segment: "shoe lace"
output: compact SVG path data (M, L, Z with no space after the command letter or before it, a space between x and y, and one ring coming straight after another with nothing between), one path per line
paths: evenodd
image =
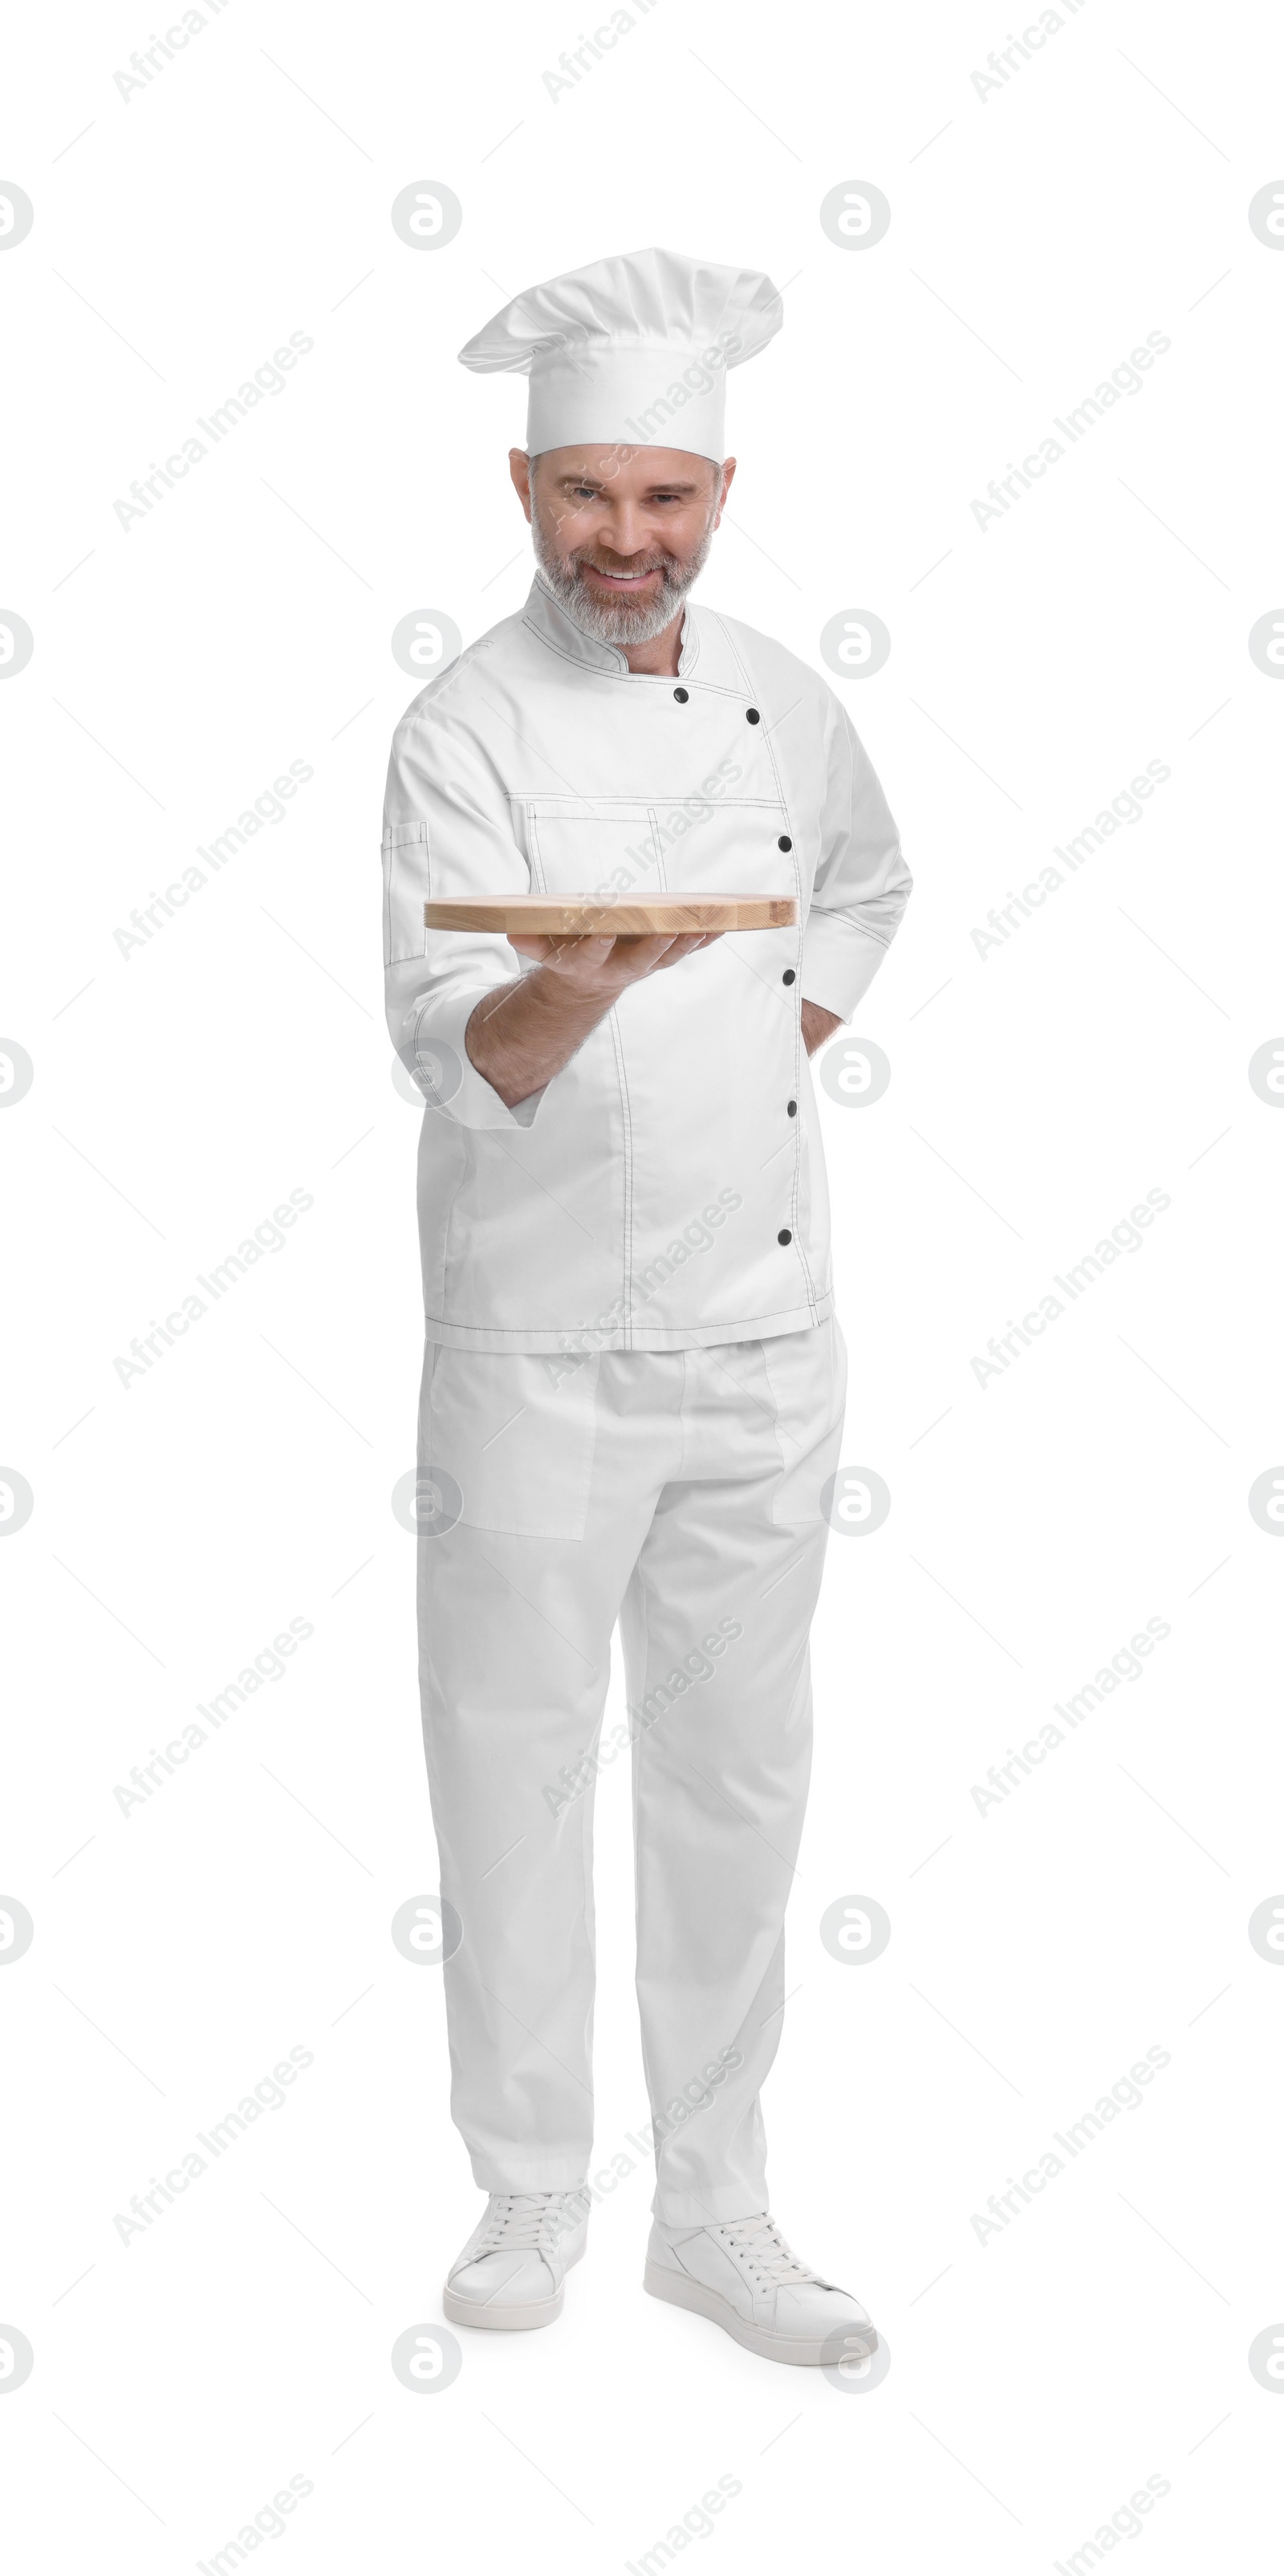
M730 2241L733 2250L741 2255L747 2266L765 2282L771 2284L789 2281L816 2282L820 2277L793 2254L770 2213L762 2213L744 2220L724 2223L719 2232Z
M517 2251L537 2248L550 2237L554 2239L578 2225L583 2209L583 2194L572 2192L493 2195L482 2234L474 2259L493 2251Z

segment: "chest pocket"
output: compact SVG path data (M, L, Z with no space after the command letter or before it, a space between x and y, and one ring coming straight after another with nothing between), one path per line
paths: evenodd
M648 895L664 888L666 882L652 808L643 802L576 800L532 800L525 808L528 856L533 889L545 892L602 895L613 892Z
M656 800L653 804L534 799L525 806L527 845L533 885L539 891L592 894L629 893L642 896L668 890L794 893L797 889L796 857L779 846L790 834L784 806L766 801L696 798Z
M654 809L655 829L670 887L694 892L797 893L797 862L785 809L776 801L691 798L681 802L659 801ZM781 839L790 841L790 850L781 850Z

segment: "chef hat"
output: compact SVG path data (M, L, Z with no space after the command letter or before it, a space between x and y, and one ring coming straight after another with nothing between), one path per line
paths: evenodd
M725 370L756 354L782 325L782 297L767 276L752 269L722 266L655 248L606 258L524 291L492 318L458 355L473 371L525 373L530 379L526 444L529 454L568 445L663 445L724 461Z

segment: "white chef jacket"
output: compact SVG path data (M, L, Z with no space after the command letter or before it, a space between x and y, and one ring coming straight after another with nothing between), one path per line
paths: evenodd
M775 641L704 606L687 607L677 677L630 673L623 650L586 637L537 575L525 605L476 641L413 701L393 735L382 843L387 1016L395 1050L426 1093L418 1188L427 1339L472 1351L670 1350L794 1333L832 1312L828 1202L820 1130L800 1023L802 996L849 1020L894 933L912 885L886 801L846 713L821 677ZM543 892L652 895L663 890L795 895L797 927L729 936L627 989L565 1067L540 1091L511 1110L468 1059L464 1029L479 998L530 969L501 935L424 929L425 898Z

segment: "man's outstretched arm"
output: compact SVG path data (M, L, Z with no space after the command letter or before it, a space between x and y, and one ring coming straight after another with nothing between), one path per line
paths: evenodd
M722 934L641 937L599 936L563 941L533 937L512 937L511 946L538 961L537 971L482 997L468 1020L464 1042L472 1064L510 1109L552 1081L630 984L674 964ZM842 1023L836 1014L805 999L802 1004L802 1032L808 1056Z
M567 1063L628 986L711 943L720 933L640 937L590 936L565 940L532 936L511 936L510 946L537 961L537 971L481 997L468 1020L464 1040L471 1063L510 1109L543 1088Z

